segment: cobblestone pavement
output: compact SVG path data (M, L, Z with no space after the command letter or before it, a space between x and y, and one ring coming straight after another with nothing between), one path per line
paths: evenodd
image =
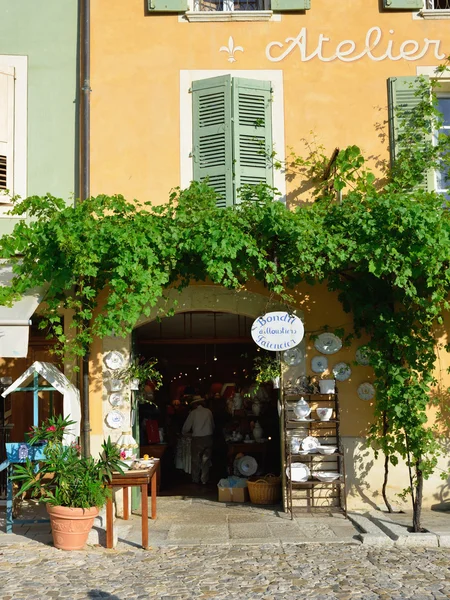
M322 600L397 600L412 599L417 600L450 598L450 549L370 549L360 545L300 545L216 546L168 547L149 550L136 549L105 551L104 549L67 553L36 542L26 545L12 545L0 549L0 600L31 599L35 600L104 598L112 600L157 598L161 600L209 599L222 600L292 600L316 598Z

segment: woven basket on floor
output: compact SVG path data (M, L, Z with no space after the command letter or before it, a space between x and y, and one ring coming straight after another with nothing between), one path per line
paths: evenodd
M279 503L281 496L281 478L274 475L267 475L253 480L249 478L247 482L250 500L253 504L268 505L273 505Z

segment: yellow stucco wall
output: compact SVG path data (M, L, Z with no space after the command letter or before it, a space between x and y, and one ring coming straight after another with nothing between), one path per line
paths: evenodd
M299 48L295 49L280 62L271 62L266 56L266 47L275 40L284 45L283 49L272 49L272 55L277 56L287 48L286 38L296 37L304 26L307 31L308 56L315 50L320 33L332 41L323 43L323 56L328 59L334 53L339 42L350 39L356 42L356 54L363 50L367 31L372 27L381 27L382 39L373 52L375 58L385 53L389 41L393 41L392 56L397 57L401 44L406 40L416 40L422 49L425 38L442 41L440 51L442 55L450 53L447 21L414 20L410 12L380 12L378 0L353 0L349 2L312 1L312 9L303 13L282 15L280 22L182 23L177 15L146 15L143 0L97 0L92 6L92 108L91 119L92 193L122 193L127 197L161 203L167 199L169 190L180 183L180 70L260 70L281 69L283 73L286 147L303 151L302 139L313 131L329 153L336 147L356 144L379 165L388 158L386 131L387 77L399 75L415 75L417 66L436 65L442 62L434 57L435 46L431 46L423 58L417 61L391 60L374 61L365 56L353 62L311 60L301 61ZM245 50L234 54L235 62L228 62L229 54L218 49L227 45L230 37ZM294 181L287 188L292 195L298 184Z
M216 71L282 71L285 149L287 155L291 148L300 153L304 152L303 138L312 139L312 131L329 156L334 148L354 144L359 146L380 173L389 160L387 118L387 78L395 76L416 75L418 67L436 66L442 62L434 53L450 54L449 21L414 19L411 12L379 11L379 0L351 0L344 2L312 0L312 9L303 13L281 15L281 20L266 22L215 22L197 23L181 22L178 15L147 15L143 0L96 0L92 5L92 35L91 193L123 194L128 198L160 204L167 200L170 189L180 184L180 110L186 90L180 90L180 72L204 70L203 77L213 76ZM382 482L382 464L362 447L363 439L372 415L372 403L359 400L356 391L359 384L372 378L370 368L352 365L352 377L339 385L342 415L342 433L348 449L346 456L350 506L358 506L361 500L373 505L381 504L377 495ZM328 293L324 286L302 286L297 291L298 306L304 313L307 333L319 331L327 324L331 330L340 326L351 332L351 316L344 313L336 295ZM352 62L329 60L342 40L355 40L355 54L363 52L367 33L373 27L381 28L381 40L372 53L374 59L380 58L389 46L395 59L404 40L415 40L422 50L425 38L441 42L431 45L420 60L372 60L366 55ZM91 419L93 434L98 443L104 430L105 389L100 378L103 353L112 347L129 350L129 341L95 342L92 352ZM269 43L279 42L281 46L271 48L272 56L278 56L288 48L287 38L294 38L306 27L307 42L306 59L316 48L320 33L331 40L323 44L323 59L301 60L300 48L296 47L281 61L270 61L266 54ZM343 349L330 360L331 365L341 361L353 364L356 348L363 343L362 339ZM427 484L425 504L432 504L445 495L436 479ZM442 380L441 386L447 386L449 359L442 351L436 373ZM398 468L390 480L392 495L406 486L408 482ZM287 181L288 201L293 204L298 196L299 180ZM229 53L219 49L229 44L229 37L244 50L235 52L235 62L229 62ZM316 352L307 338L307 368ZM259 286L251 286L252 291L266 295L266 290ZM437 334L445 341L445 328ZM404 51L413 49L410 43Z

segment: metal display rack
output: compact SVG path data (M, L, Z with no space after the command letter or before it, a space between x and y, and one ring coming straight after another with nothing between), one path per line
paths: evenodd
M330 511L340 511L347 515L345 487L345 470L344 457L340 435L340 421L339 398L337 390L335 394L308 394L304 393L292 395L282 393L284 424L285 488L284 492L285 506L293 520L294 510L313 512ZM337 451L332 454L321 454L317 453L297 454L292 452L291 441L293 435L302 438L309 436L317 437L320 441L321 446L337 446ZM310 417L315 417L310 421L296 419L293 409L295 403L303 397L308 402L312 409ZM304 482L292 482L292 467L293 463L305 463L311 471L310 477ZM318 471L336 472L340 477L332 482L319 481L313 474ZM322 421L316 416L315 408L324 406L333 409L333 417L327 421Z

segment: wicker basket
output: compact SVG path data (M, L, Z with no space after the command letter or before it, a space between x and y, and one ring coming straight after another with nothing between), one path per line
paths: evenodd
M248 479L247 481L250 500L253 504L266 505L273 505L279 503L281 496L281 481L280 477L273 475L268 475L255 479Z

